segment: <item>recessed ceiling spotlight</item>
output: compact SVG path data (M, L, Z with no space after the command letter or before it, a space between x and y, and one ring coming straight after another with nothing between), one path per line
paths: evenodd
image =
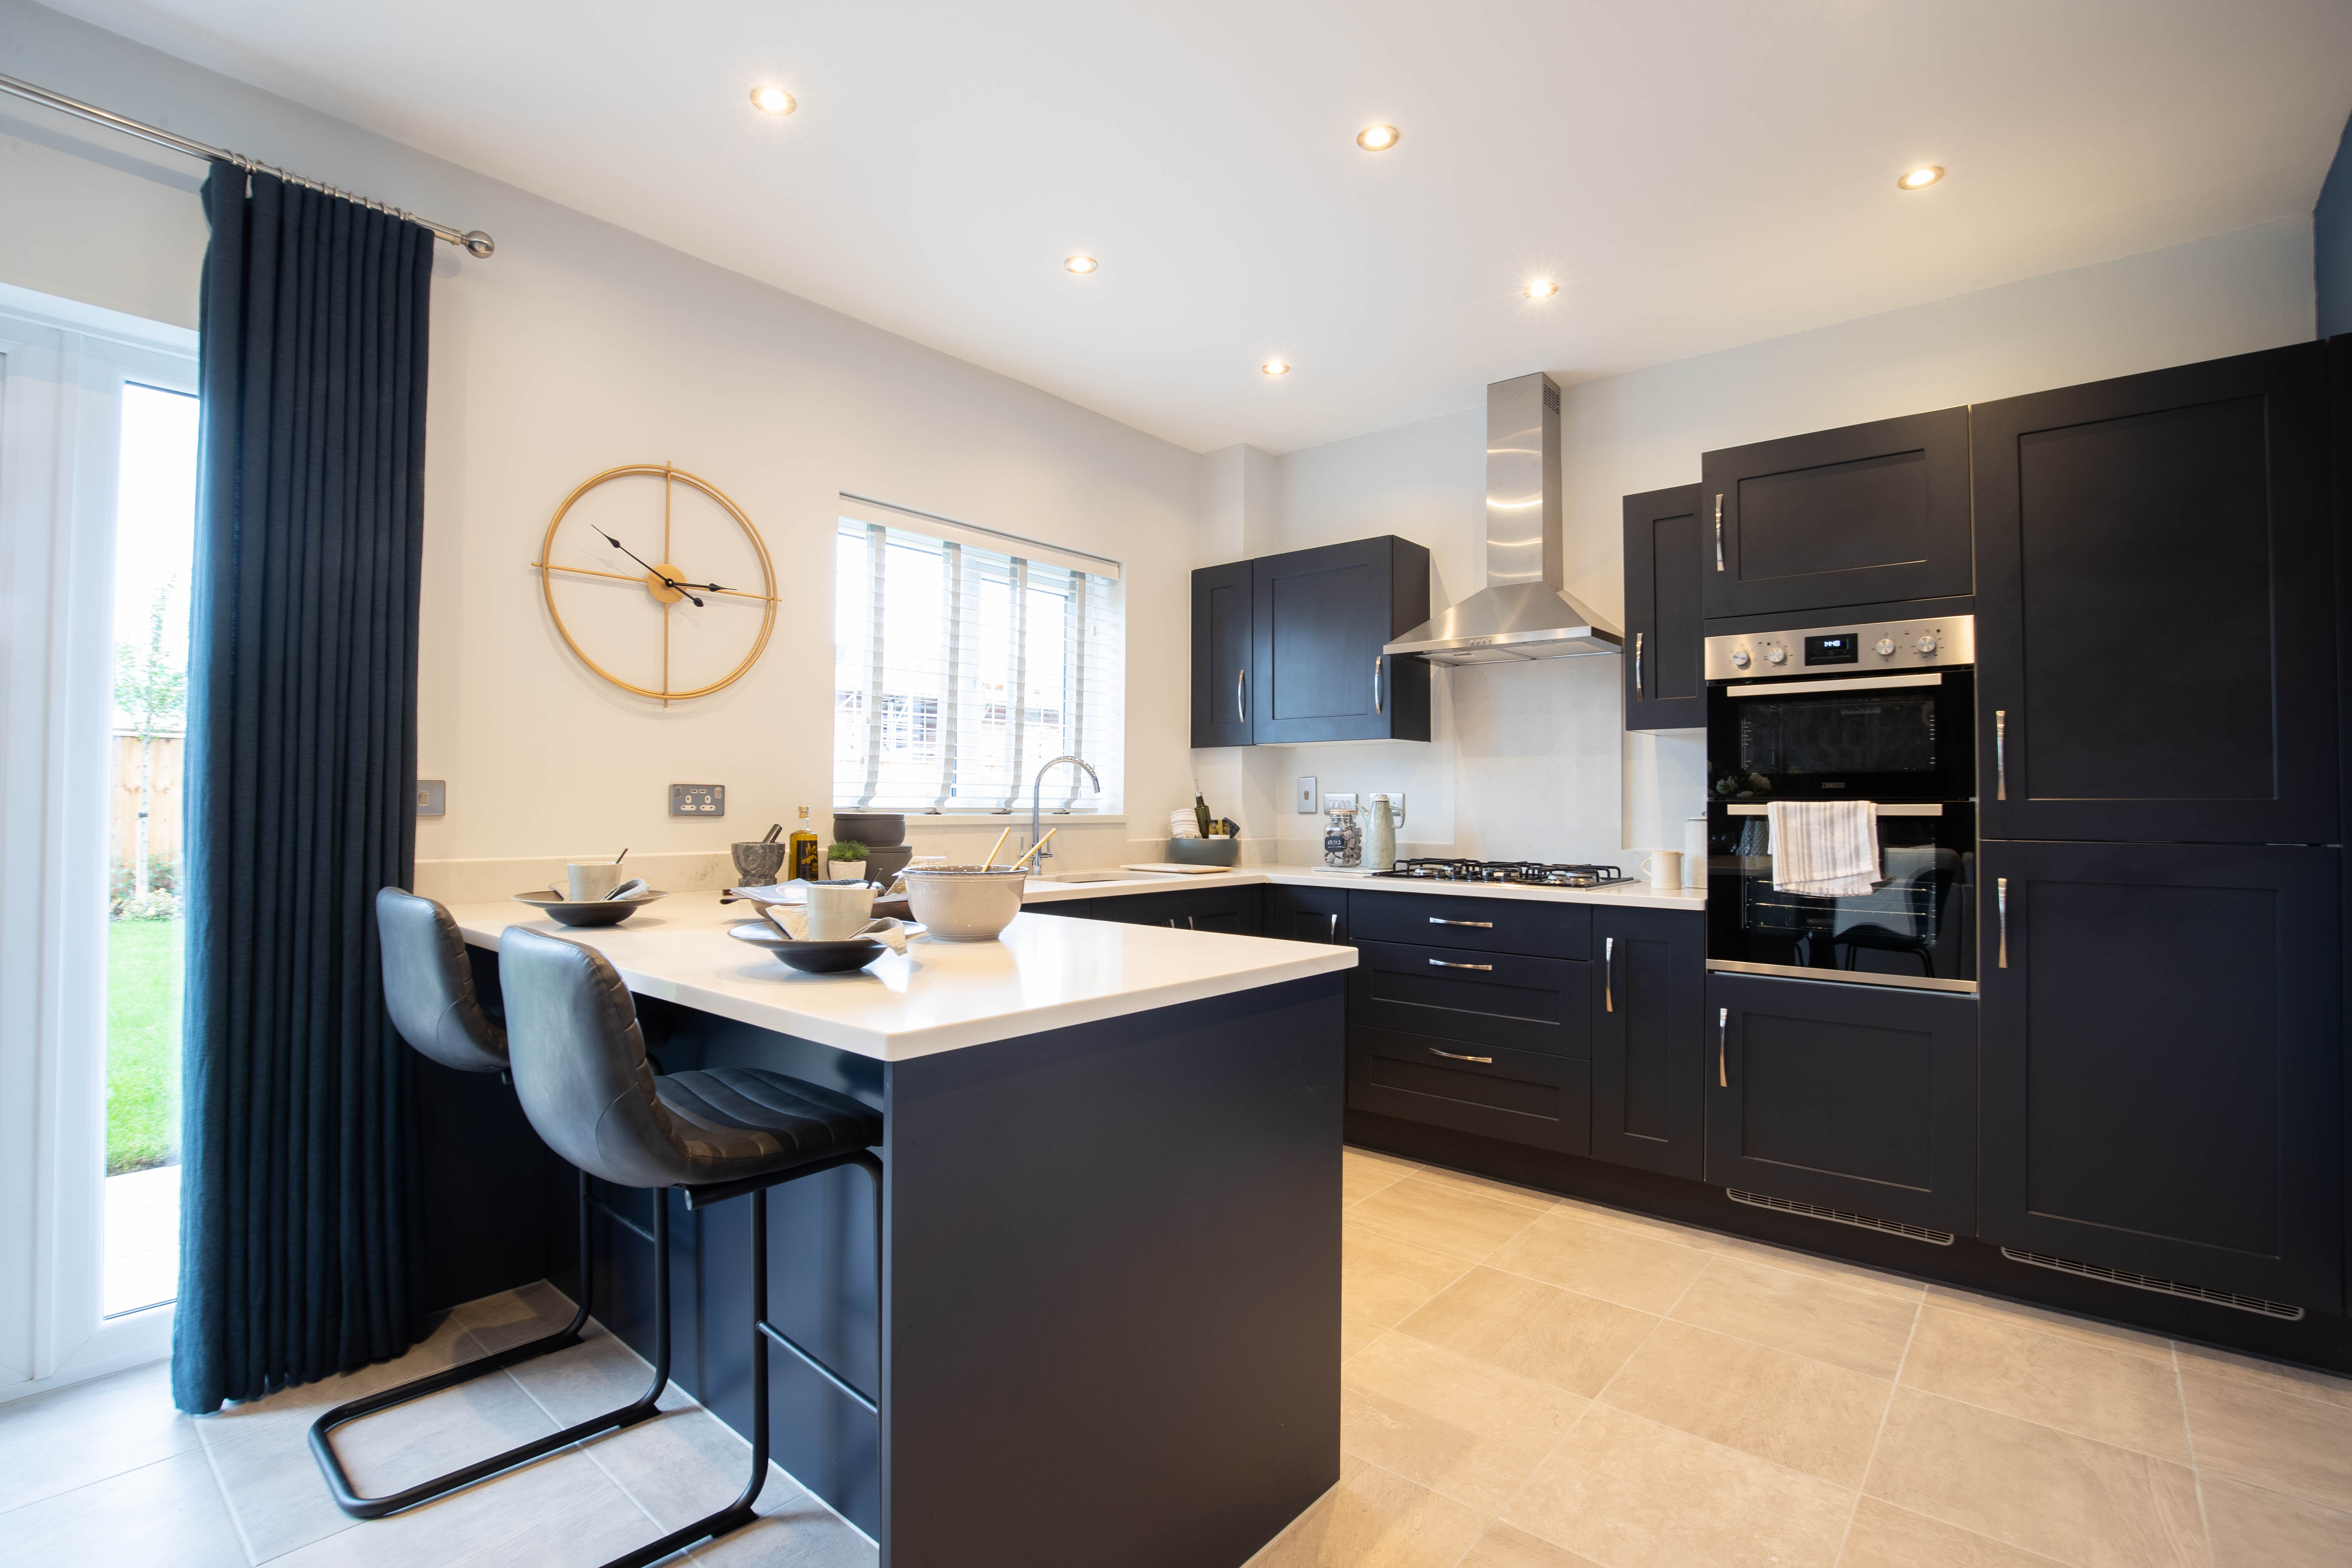
M781 88L773 86L763 86L753 89L750 96L751 102L756 109L764 113L775 116L790 115L796 110L796 102L793 96Z
M1074 254L1066 258L1065 265L1066 270L1074 274L1083 275L1092 273L1098 269L1099 263L1096 258L1083 254Z
M1392 125L1379 124L1365 128L1357 136L1356 142L1359 147L1369 152L1383 152L1393 148L1401 139L1401 132Z
M1912 169L1899 177L1897 183L1899 189L1908 191L1923 189L1939 181L1947 172L1940 166L1927 165Z
M1287 374L1291 368L1288 363L1278 358L1266 360L1260 367L1262 374L1270 377Z
M1549 279L1531 281L1524 290L1525 295L1531 300L1543 300L1556 295L1559 290L1557 283Z

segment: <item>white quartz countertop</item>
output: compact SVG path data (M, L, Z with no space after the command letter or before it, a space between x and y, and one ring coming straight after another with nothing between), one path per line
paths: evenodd
M1354 949L1024 913L993 942L952 942L917 938L905 957L885 953L864 972L814 976L789 970L772 953L726 935L727 928L751 917L749 905L721 905L717 891L674 894L615 927L564 928L513 900L456 905L450 911L469 943L495 949L505 930L520 927L581 942L604 953L632 991L883 1060L901 1060L1249 990L1354 966Z
M1063 900L1211 889L1239 884L1300 886L1372 892L1576 903L1703 911L1706 900L1704 888L1660 891L1641 881L1582 889L1402 879L1312 867L1245 867L1223 872L1194 875L1122 872L1077 872L1087 877L1109 874L1117 879L1063 882L1035 878L1025 885L1024 902L1034 905Z

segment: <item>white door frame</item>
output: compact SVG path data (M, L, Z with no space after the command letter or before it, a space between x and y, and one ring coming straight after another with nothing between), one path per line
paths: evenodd
M110 1319L102 1316L107 977L105 872L110 782L106 744L111 728L115 500L122 387L128 383L196 392L195 332L0 284L0 1402L167 1355L174 1308L170 1303Z

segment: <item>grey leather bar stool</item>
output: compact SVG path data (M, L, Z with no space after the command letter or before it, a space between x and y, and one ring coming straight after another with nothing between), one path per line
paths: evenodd
M386 1007L401 1037L422 1055L457 1071L505 1074L509 1068L507 1034L478 997L463 937L447 910L436 901L386 887L376 895L376 910ZM337 1505L362 1520L379 1518L430 1500L596 1434L653 1416L667 1377L658 1376L636 1402L385 1496L362 1497L348 1477L329 1435L340 1426L578 1343L590 1314L593 1202L587 1173L578 1174L580 1300L570 1324L551 1334L331 1408L311 1426L309 1443Z
M655 1189L655 1392L665 1383L670 1360L668 1188L682 1188L689 1210L748 1194L751 1200L751 1471L736 1501L606 1564L604 1568L637 1568L751 1522L769 1464L769 1342L781 1344L873 1415L879 1405L767 1320L767 1189L777 1184L849 1164L863 1168L874 1182L877 1257L881 1244L883 1170L869 1149L883 1139L881 1114L846 1094L763 1069L727 1068L656 1076L649 1068L633 997L608 962L587 945L513 928L501 938L499 966L509 1026L509 1067L523 1110L544 1142L583 1171L614 1184Z

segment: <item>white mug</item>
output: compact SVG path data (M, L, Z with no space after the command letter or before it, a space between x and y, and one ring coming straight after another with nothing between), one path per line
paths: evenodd
M810 883L805 889L808 939L814 941L843 941L860 933L871 921L875 889L864 881L841 883Z
M566 869L571 898L575 901L601 900L619 884L620 874L617 863L600 861L592 863L567 863Z
M1652 888L1661 890L1679 890L1683 886L1681 869L1683 851L1671 849L1654 850L1642 861L1640 869L1650 876Z

